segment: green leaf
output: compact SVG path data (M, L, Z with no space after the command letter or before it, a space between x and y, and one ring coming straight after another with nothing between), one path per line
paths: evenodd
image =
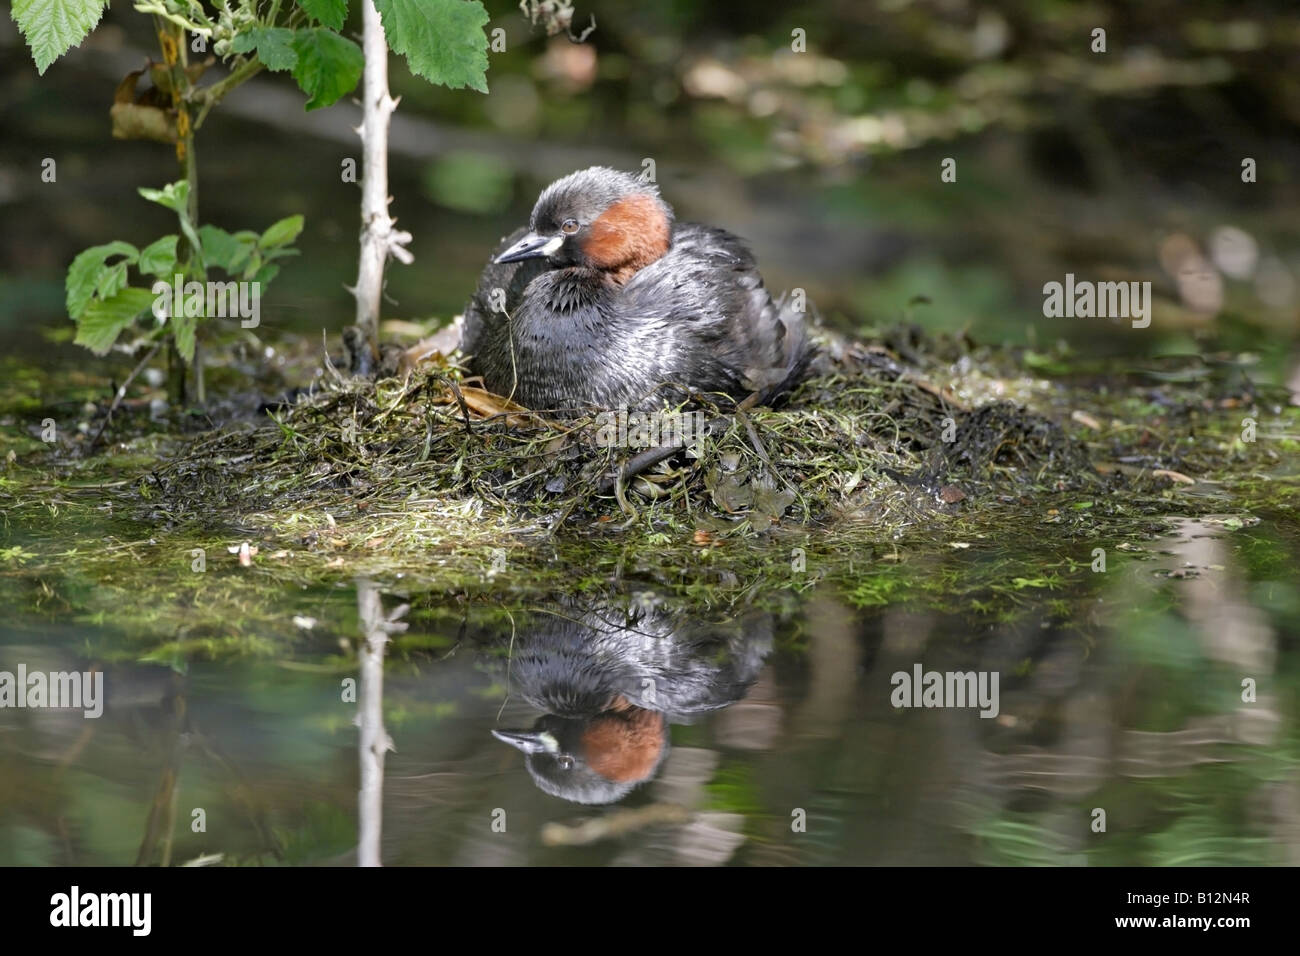
M305 109L309 111L331 105L355 88L364 68L364 54L356 44L332 31L322 28L309 29L295 32L293 47L297 55L297 63L292 73L300 88L310 97Z
M175 273L178 236L173 234L161 238L143 249L140 253L138 267L142 273L171 279Z
M75 258L68 271L65 282L66 305L69 316L74 319L79 318L89 304L104 271L106 260L115 255L125 255L128 263L135 263L140 255L135 247L125 242L117 241L86 249Z
M336 31L342 30L347 14L347 0L298 0L298 5L316 20Z
M291 29L258 27L236 36L231 46L236 53L246 53L256 50L259 59L270 69L274 71L292 70L297 64L298 56L293 47L295 33Z
M169 320L177 349L187 365L193 363L196 343L197 317L183 315L183 309L182 314L170 317Z
M169 184L160 190L141 187L137 190L145 199L158 203L176 212L181 232L186 238L195 257L198 261L193 264L197 265L200 271L204 268L202 244L189 218L188 209L189 183L183 179L174 183Z
M239 264L242 270L240 278L244 281L251 281L253 276L262 266L264 260L260 250L254 245L251 249L250 255Z
M138 188L139 194L146 199L164 206L179 213L186 212L189 190L189 183L183 179L174 183L169 183L162 190L143 187Z
M411 71L434 83L453 88L468 87L487 94L487 36L483 29L490 17L479 0L374 0L390 48L405 56Z
M255 246L255 241L240 238L216 226L204 225L199 231L204 260L207 265L216 266L233 275L241 268Z
M267 263L255 274L252 281L260 283L260 291L264 292L266 288L278 274L280 270L280 266L272 263Z
M106 266L101 272L95 290L95 297L102 300L110 299L119 291L127 286L127 263L124 259L112 265Z
M285 257L296 256L300 254L299 250L291 248L283 248L270 249L265 251L262 257L264 261L269 262L276 259Z
M148 289L127 288L119 291L112 298L92 301L78 321L78 330L74 343L90 348L96 355L105 355L117 339L119 333L144 312L150 309L156 298Z
M81 43L96 25L109 0L13 0L11 14L31 49L39 74L43 74L51 63L69 49Z
M259 244L263 249L274 248L286 245L294 241L301 232L304 226L304 217L300 213L283 219L275 223L264 232L260 238Z

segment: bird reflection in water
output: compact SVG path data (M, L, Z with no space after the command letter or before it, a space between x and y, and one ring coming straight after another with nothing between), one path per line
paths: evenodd
M529 730L493 730L494 737L524 752L526 766L538 787L549 794L581 804L608 804L618 801L657 773L669 752L669 724L688 722L740 700L757 678L774 640L772 615L756 611L720 620L700 619L653 597L628 604L558 610L537 615L517 633L509 666L510 690L544 713Z

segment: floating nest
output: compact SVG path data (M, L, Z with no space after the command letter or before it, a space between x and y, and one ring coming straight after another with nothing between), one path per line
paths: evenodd
M232 514L322 509L335 515L398 508L471 508L479 517L495 509L516 530L550 531L562 525L636 521L689 523L704 533L764 532L777 522L813 523L847 517L902 520L964 507L982 495L1020 495L1032 488L1072 489L1101 482L1082 447L1049 419L1004 400L970 408L917 367L887 345L868 346L823 336L814 373L781 409L745 409L718 397L700 396L688 407L664 410L665 419L693 414L694 434L687 444L637 429L636 419L619 435L608 416L546 417L491 394L447 361L376 380L339 375L329 364L315 386L256 422L228 427L195 440L143 478L139 488L155 521L229 523Z

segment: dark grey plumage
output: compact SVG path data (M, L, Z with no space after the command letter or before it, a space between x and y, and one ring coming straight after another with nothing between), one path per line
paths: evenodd
M734 618L702 620L656 600L637 606L606 605L584 610L564 608L553 615L539 614L516 635L511 671L512 690L536 708L564 717L588 717L605 709L617 694L638 702L645 695L647 679L653 679L656 688L653 708L681 722L738 701L756 678L773 643L773 617L757 610Z
M746 244L725 230L689 223L673 224L671 210L651 185L610 169L592 168L559 180L544 191L532 213L530 231L520 230L504 240L465 311L464 351L471 371L482 376L488 388L533 409L643 408L680 400L688 393L719 392L738 400L758 391L762 402L772 402L799 382L810 356L801 315L771 299ZM629 274L618 273L590 255L601 214L629 196L661 210L668 251ZM495 259L527 235L564 240L547 256L500 263ZM566 236L560 231L566 219L579 224L576 233Z

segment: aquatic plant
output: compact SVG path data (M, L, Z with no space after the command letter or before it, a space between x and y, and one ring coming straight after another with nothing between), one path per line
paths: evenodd
M67 306L78 331L76 342L104 355L135 322L153 312L158 326L126 346L129 352L150 348L137 372L154 356L160 338L169 344L172 401L185 400L185 366L193 366L197 400L205 400L198 335L200 320L213 318L206 296L189 297L185 309L167 309L158 284L148 290L127 284L127 266L184 286L207 282L208 266L217 266L253 286L240 292L256 297L279 269L268 260L290 253L288 245L302 228L302 216L281 220L262 233L228 233L214 226L199 227L199 183L195 138L212 108L229 93L265 69L290 73L307 97L307 111L329 106L356 88L366 62L360 47L342 34L349 10L348 0L226 0L206 5L196 0L137 0L134 9L153 18L162 61L132 72L119 84L110 113L114 138L152 140L174 145L183 180L162 190L142 190L142 194L177 211L180 233L159 238L141 250L118 240L86 250L75 259L67 276ZM405 57L412 72L438 84L486 91L486 12L477 0L363 0L373 69L385 78L367 86L366 156L363 254L358 306L373 342L382 269L388 255L403 253L386 211L386 128L394 103L386 89L386 55L389 47ZM90 34L107 6L107 0L15 0L11 14L28 42L39 73ZM198 81L219 57L230 69L226 77L202 87ZM152 85L137 95L137 83L146 72ZM381 120L385 135L380 138L374 126Z

